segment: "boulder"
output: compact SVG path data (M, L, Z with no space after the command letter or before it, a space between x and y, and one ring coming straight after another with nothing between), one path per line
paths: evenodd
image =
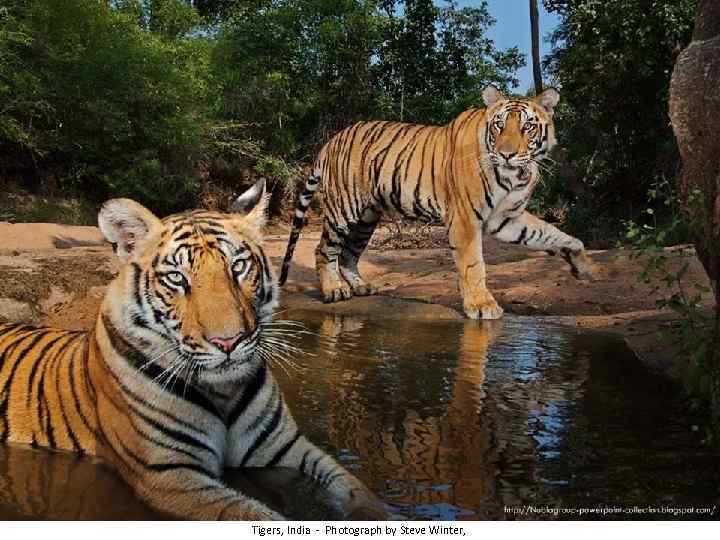
M688 214L693 225L697 254L709 276L716 295L716 299L720 299L720 188L720 138L717 133L717 126L720 115L720 3L716 0L699 0L692 43L679 55L671 80L670 95L670 115L682 158L683 164L681 191Z

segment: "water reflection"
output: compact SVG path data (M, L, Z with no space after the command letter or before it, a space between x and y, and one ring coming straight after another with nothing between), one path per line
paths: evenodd
M421 519L517 519L504 508L526 504L541 506L664 505L717 505L720 481L719 454L701 446L689 428L691 421L665 381L646 372L619 339L541 324L530 318L511 318L492 323L462 322L375 321L313 313L289 312L288 318L305 322L310 332L297 335L295 343L310 354L294 361L301 367L275 370L291 409L307 436L333 453L385 500L399 517ZM146 508L111 470L71 455L0 446L0 518L102 519L148 519L161 517ZM229 471L227 483L270 504L273 508L295 519L333 519L325 493L305 478L289 470Z
M140 520L175 519L152 510L134 496L132 491L112 469L94 460L62 452L53 452L16 445L0 446L0 520L46 519L55 520ZM296 470L280 468L263 469L227 470L224 480L227 484L252 497L262 500L272 508L291 518L311 520L338 519L342 518L332 506L328 493Z
M313 439L331 449L404 517L424 519L465 519L510 518L504 507L528 504L557 506L580 504L650 504L656 502L658 492L644 489L656 475L653 458L666 452L669 440L676 466L662 469L668 488L689 476L695 479L682 490L662 494L679 503L717 500L719 475L712 463L719 455L702 448L692 434L673 391L662 380L644 371L623 343L613 336L581 333L569 329L539 324L531 318L506 318L502 323L390 321L372 322L341 316L320 316L307 313L290 313L288 317L305 321L318 336L305 336L303 347L315 353L302 373L279 378L300 423ZM646 466L630 471L623 463L629 454ZM613 477L621 482L601 490Z
M52 452L20 446L0 446L0 519L54 519L71 520L104 519L117 520L122 519L139 520L156 519L160 517L135 498L131 490L112 470L89 459L62 452Z

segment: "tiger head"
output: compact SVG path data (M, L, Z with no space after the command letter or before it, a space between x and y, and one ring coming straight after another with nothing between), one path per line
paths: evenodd
M480 140L484 142L488 157L493 166L506 170L526 169L533 163L538 164L548 153L556 143L553 119L555 107L559 100L559 92L550 87L534 98L528 99L509 99L493 86L489 86L483 92L483 98L487 107L483 126L480 135Z
M266 220L267 198L263 179L238 198L228 214L206 211L194 211L173 215L161 220L146 208L129 199L113 199L106 202L99 213L99 226L106 239L112 243L122 264L118 277L109 287L101 312L106 327L111 324L121 339L165 371L174 369L201 382L212 383L234 381L252 373L260 361L261 354L255 354L260 346L262 326L270 320L277 301L276 281L262 247L261 230Z

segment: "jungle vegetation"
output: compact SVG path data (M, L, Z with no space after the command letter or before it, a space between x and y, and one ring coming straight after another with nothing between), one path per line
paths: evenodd
M208 203L218 185L239 191L238 183L255 174L266 174L281 195L292 193L301 167L333 133L352 122L365 119L385 119L445 124L466 107L481 106L480 90L490 82L508 91L517 85L517 70L527 61L517 48L499 49L488 37L488 29L495 23L484 0L464 8L455 3L426 0L50 0L7 0L0 9L0 182L42 194L73 194L94 205L108 196L131 196L161 213ZM544 0L544 8L560 15L561 25L543 38L552 40L552 53L544 59L545 84L561 87L562 105L557 118L561 147L534 205L541 212L553 212L591 245L606 243L620 233L622 220L639 214L653 185L678 174L679 160L667 113L668 86L675 58L691 38L695 0ZM515 89L531 95L533 88Z

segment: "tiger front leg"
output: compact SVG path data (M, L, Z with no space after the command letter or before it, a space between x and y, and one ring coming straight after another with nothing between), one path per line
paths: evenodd
M572 250L568 248L560 248L560 254L565 261L570 265L572 275L578 279L583 280L592 280L595 274L592 263L586 253L584 247L578 250ZM554 254L554 252L550 249L550 253Z
M497 218L489 223L488 228L489 232L498 239L505 242L522 245L534 250L545 250L552 254L559 252L562 257L570 265L573 276L582 280L591 280L595 272L593 265L587 255L583 244L580 240L565 233L528 212L524 212L516 217Z
M273 520L285 520L283 516L256 500L225 486L216 477L192 468L179 466L168 467L166 470L148 471L140 477L128 478L139 496L155 509L181 519L200 520L260 521Z
M332 303L350 299L353 295L353 291L350 285L341 275L339 269L339 259L345 243L345 239L339 236L331 225L326 220L322 236L316 251L316 266L324 303Z
M486 286L486 274L485 265L482 255L482 231L478 223L471 219L452 221L449 230L449 238L459 276L460 289L463 300L464 312L468 318L492 320L501 318L504 312Z
M359 259L366 248L372 236L380 218L380 214L374 208L368 208L363 212L360 220L356 223L351 225L351 232L340 255L339 264L340 274L352 289L354 295L359 296L375 295L378 291L377 287L365 280L360 274L358 267Z
M336 462L333 458L310 442L302 435L275 465L296 469L314 480L327 491L332 498L332 504L343 515L344 519L353 520L387 520L389 516L382 503L362 482Z

